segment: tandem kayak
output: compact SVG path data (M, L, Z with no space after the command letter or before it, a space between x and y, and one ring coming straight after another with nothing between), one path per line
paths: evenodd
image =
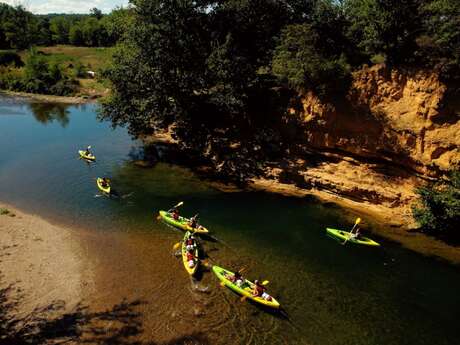
M162 219L167 223L185 231L189 231L201 234L205 234L209 233L208 229L200 225L198 228L192 228L189 224L189 219L180 216L177 220L173 219L171 215L166 211L161 210L163 211L159 211L159 214Z
M360 239L351 237L349 231L337 230L338 229L327 228L327 234L331 237L345 241L346 240L349 242L362 245L371 246L380 246L380 244L366 237L362 236L359 238Z
M99 189L105 193L110 194L111 190L111 188L109 184L108 186L104 188L102 185L102 178L97 178L97 185Z
M195 245L195 248L193 249L194 261L193 259L194 264L191 268L187 259L187 255L186 242L188 238L192 235L192 232L188 231L185 234L182 244L182 260L185 268L189 275L193 275L197 272L200 261L199 260L199 252L198 245ZM195 243L197 243L196 240L195 238Z
M248 280L245 280L241 287L238 286L229 280L227 276L233 276L234 273L218 266L214 265L212 268L213 271L220 280L229 288L237 293L250 299L262 305L276 309L278 309L280 306L279 302L271 296L271 300L270 301L260 297L254 297L252 293L255 284Z
M218 266L212 266L212 270L217 277L230 289L234 291L238 294L246 297L253 301L263 305L272 308L277 309L281 306L276 299L271 296L271 302L261 297L255 297L251 294L254 288L254 283L246 279L240 287L233 283L228 279L229 276L233 276L234 273L223 268Z
M81 157L82 158L87 160L94 161L96 160L96 157L92 154L87 155L85 150L80 150L78 151Z

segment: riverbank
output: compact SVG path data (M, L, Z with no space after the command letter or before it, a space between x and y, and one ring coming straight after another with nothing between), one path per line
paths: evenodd
M33 103L38 103L36 102L45 103L50 103L73 104L79 104L94 103L96 100L96 98L81 97L73 96L59 96L39 94L28 93L22 92L18 92L6 90L0 90L0 96L10 97L16 100L21 100Z
M318 202L331 204L341 209L346 218L353 224L357 216L363 219L362 228L383 237L399 243L409 249L427 256L433 256L457 265L460 265L460 247L452 245L440 240L417 231L417 225L412 217L411 206L416 199L414 190L417 185L424 182L420 178L402 171L393 172L387 175L378 171L391 171L391 167L385 167L380 163L360 163L349 157L345 160L337 162L327 161L327 157L319 166L314 162L310 168L305 161L297 165L285 162L273 163L271 167L267 168L265 176L249 179L245 189L250 191L272 193L290 197L303 198L310 197L317 198ZM196 172L213 187L223 192L237 192L243 190L232 183L225 183L214 176L214 171L208 166L200 165L190 169ZM149 145L161 145L164 159L165 147L172 151L174 163L181 160L177 144L168 133L161 133L142 140ZM145 165L151 167L153 163ZM185 154L185 159L190 158Z
M80 303L91 290L93 286L93 270L78 236L67 228L51 224L37 216L25 213L8 205L0 204L1 213L0 218L0 278L1 288L12 284L20 301L17 307L17 315L29 315L38 308L59 304L62 308L61 312L70 312Z

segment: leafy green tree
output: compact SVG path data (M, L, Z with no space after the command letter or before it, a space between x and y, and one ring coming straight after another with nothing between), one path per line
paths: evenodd
M45 18L39 18L38 23L37 33L37 37L34 43L41 46L48 46L52 44L52 34L50 28L50 21L48 18L44 17Z
M347 0L344 5L344 9L350 21L350 26L347 33L351 41L355 43L369 58L378 54L384 54L388 63L395 64L414 62L414 53L417 48L416 39L423 30L422 19L420 12L423 2L422 0Z
M69 40L70 44L77 46L81 46L84 44L84 40L83 33L81 26L79 22L75 23L70 29L69 36Z
M52 35L52 41L58 44L65 44L69 43L69 34L71 23L69 19L64 16L56 16L58 17L53 17L50 21L50 28Z
M442 234L447 235L458 234L460 221L460 170L457 169L451 172L448 180L432 183L427 186L419 188L417 192L420 198L420 204L413 208L413 215L423 230L433 234Z
M100 20L103 16L102 11L99 9L95 7L90 10L90 16L91 16L97 19L98 20Z
M323 96L346 91L350 80L350 72L349 67L343 55L331 55L324 52L323 40L321 36L313 30L311 26L307 24L297 24L288 26L284 29L278 46L275 51L272 64L274 74L294 88L301 90L315 89L318 94Z
M33 14L25 10L25 8L20 5L14 7L0 3L0 48L9 49L9 48L18 49L25 49L29 47L34 40L34 35L36 34L37 26L37 22Z
M419 37L418 42L421 47L420 58L425 60L429 65L441 71L443 77L447 79L460 79L460 4L458 0L434 0L426 2L422 8L423 19L426 30L423 36Z

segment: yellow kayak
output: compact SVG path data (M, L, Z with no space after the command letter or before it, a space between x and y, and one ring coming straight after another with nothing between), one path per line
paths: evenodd
M208 234L209 230L202 226L201 225L196 228L192 228L189 224L189 219L180 216L177 220L173 219L173 218L169 212L161 210L159 213L160 217L167 223L185 231L196 232L194 233L204 234Z
M81 157L82 158L87 160L94 161L96 160L96 157L92 154L87 155L85 150L80 150L78 151Z
M254 285L251 281L247 280L241 286L238 286L229 280L228 277L234 275L234 273L218 266L214 265L212 269L215 274L223 283L226 286L237 293L258 303L262 305L276 309L279 309L280 305L276 299L271 296L271 300L268 300L261 297L255 297L252 292L254 287Z
M194 264L191 268L187 259L186 241L192 234L191 232L187 231L185 234L182 244L182 260L185 268L189 275L193 275L197 272L199 265L200 262L198 257L199 255L198 250L198 246L195 246L194 251L193 249L194 260ZM196 239L195 242L196 244Z
M97 178L97 185L100 190L108 194L110 194L111 188L109 184L108 186L104 188L102 184L102 178Z

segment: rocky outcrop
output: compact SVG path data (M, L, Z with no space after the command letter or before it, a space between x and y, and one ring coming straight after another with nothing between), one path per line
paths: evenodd
M268 175L281 182L290 180L300 188L314 190L327 191L345 198L393 209L409 217L411 204L415 197L414 188L426 179L438 177L460 162L460 110L446 103L447 87L439 79L437 73L425 71L390 70L383 65L364 68L354 73L351 88L346 97L340 102L325 102L311 92L304 93L290 110L289 115L299 120L302 128L300 140L309 154L301 158L295 157L281 167L270 167Z
M444 103L447 88L434 72L389 70L385 66L380 65L354 72L352 87L345 100L339 104L325 104L311 92L301 98L302 110L290 112L302 116L305 129L306 143L311 147L318 150L330 149L343 151L354 156L386 160L419 173L434 176L460 162L460 108L456 111Z

